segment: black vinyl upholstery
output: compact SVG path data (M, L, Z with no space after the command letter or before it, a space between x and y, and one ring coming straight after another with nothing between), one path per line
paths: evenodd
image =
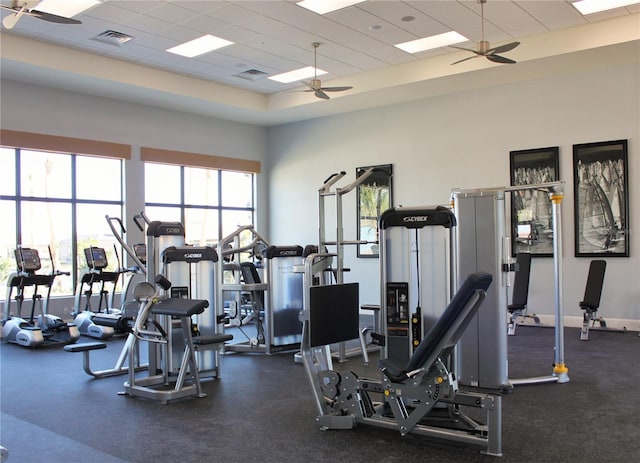
M409 360L405 371L411 371L425 366L429 366L443 350L454 346L459 340L470 321L478 310L479 305L470 303L478 290L485 292L491 284L493 279L491 274L483 272L476 272L467 277L443 313L426 335Z
M514 278L512 298L512 303L508 307L509 312L519 311L523 310L527 307L530 277L531 261L531 253L519 253L516 257L517 270Z
M583 301L579 303L580 308L591 312L595 312L599 308L606 267L606 261L602 260L593 260L590 264Z

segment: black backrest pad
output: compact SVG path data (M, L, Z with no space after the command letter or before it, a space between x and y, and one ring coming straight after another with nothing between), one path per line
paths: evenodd
M530 278L531 258L531 253L519 253L516 257L516 261L518 268L515 274L513 287L512 300L512 305L526 307L528 300L528 295Z
M309 315L310 323L310 347L316 347L359 338L359 283L342 284L315 286L310 287L310 311Z
M250 262L241 262L240 265L241 272L243 279L246 284L260 284L261 280L260 276L256 268L254 263Z
M492 275L484 272L476 272L467 277L443 313L423 339L409 360L405 371L415 370L432 362L444 349L454 346L459 340L468 324L479 308L470 303L474 301L477 290L487 291L492 282Z
M591 260L583 301L579 305L585 305L594 310L599 307L606 266L606 261L602 260Z

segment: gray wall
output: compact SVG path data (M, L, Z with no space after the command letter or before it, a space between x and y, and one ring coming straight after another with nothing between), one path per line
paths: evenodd
M257 228L275 245L316 243L318 238L317 190L328 175L341 169L349 172L345 181L353 180L356 166L394 163L394 203L409 206L448 204L450 189L503 186L509 184L508 151L559 145L561 178L568 183L562 208L564 245L564 284L565 314L576 317L582 316L576 303L582 298L589 259L573 257L573 219L572 144L625 138L629 140L631 258L610 258L601 309L606 318L634 319L629 328L640 329L640 289L636 283L640 265L638 243L640 190L636 186L639 173L640 107L638 56L627 63L536 79L533 73L530 80L422 99L418 92L414 101L387 107L275 127L269 129L2 80L0 113L2 128L132 144L134 158L127 163L127 218L143 208L142 164L139 160L139 146L146 146L262 161L263 173L258 176L257 203L258 209ZM344 265L353 269L344 279L361 282L361 303L379 303L378 259L357 259L353 248L347 248ZM530 310L544 314L553 313L551 260L536 259L533 266ZM345 238L355 238L355 193L345 196ZM328 217L335 215L329 207Z
M266 160L267 132L266 128L177 112L54 89L3 80L0 87L0 112L2 128L15 130L128 144L132 145L132 159L125 162L125 201L128 237L130 242L145 241L131 221L133 215L144 209L144 175L143 164L140 160L140 147L144 146L165 149L260 161L263 169ZM268 229L267 174L257 174L257 212L256 226L259 230ZM70 313L74 304L64 298L51 304L51 312L60 315ZM105 234L110 233L105 220Z
M582 299L590 258L574 258L572 144L621 139L629 139L630 227L631 258L609 258L600 314L608 318L634 319L625 325L632 330L640 328L640 289L638 285L640 234L640 189L637 185L640 174L639 67L637 53L627 63L604 68L596 66L588 72L577 72L424 99L418 94L413 102L271 128L269 132L269 163L271 227L270 236L273 241L290 244L316 243L318 239L317 190L328 175L341 170L347 171L349 181L354 179L356 166L394 163L394 204L408 206L447 205L452 188L496 187L509 185L509 151L552 146L560 146L560 176L566 183L565 198L562 205L564 261L563 267L565 315L581 318L578 302ZM554 313L552 259L534 259L529 302L530 311L545 314ZM361 303L379 303L378 260L356 258L354 248L345 251L345 266L353 269L344 280L361 282ZM345 239L355 239L356 197L354 193L344 199ZM335 212L329 212L327 221L335 222Z

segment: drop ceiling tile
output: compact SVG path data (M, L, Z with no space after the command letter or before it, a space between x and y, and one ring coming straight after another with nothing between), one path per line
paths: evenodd
M214 16L206 14L201 15L197 15L190 18L181 23L182 26L204 33L209 33L224 38L219 31L229 26L229 23L216 18Z
M129 19L137 13L129 9L127 9L117 5L116 2L110 2L106 3L103 3L89 10L80 17L84 24L88 17L102 20L103 21L118 24Z
M414 38L410 33L381 18L366 11L356 8L346 8L327 15L327 19L330 19L357 32L373 38L387 44L394 44L410 40ZM379 25L379 29L374 27Z
M572 6L568 3L564 2L534 1L529 0L525 1L519 0L515 2L517 6L530 15L543 25L547 30L551 31L563 28L572 27L587 23L583 16Z
M409 7L397 11L396 14L390 15L385 19L396 26L401 28L413 35L412 39L430 36L452 31L450 28L438 21L413 8ZM406 17L412 17L415 19L408 21L402 21Z
M391 16L396 16L401 12L407 9L412 2L398 1L367 1L353 6L354 7L368 12L388 21Z
M153 9L161 5L166 2L159 0L108 0L108 3L118 7L126 9L136 13L142 13ZM101 6L96 7L101 9Z
M144 12L145 15L174 24L179 24L192 18L199 15L201 13L195 12L191 9L183 7L180 2L165 2L155 8L153 8Z
M206 15L229 24L236 25L240 25L256 16L256 14L242 7L243 1L237 1L232 3L228 2L210 2L213 3L219 3L215 7L205 13Z

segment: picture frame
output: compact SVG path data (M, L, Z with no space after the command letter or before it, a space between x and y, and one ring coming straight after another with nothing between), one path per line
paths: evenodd
M542 191L532 190L521 190L512 192L511 197L511 252L514 257L519 253L529 253L534 257L553 257L553 221L552 204L548 194ZM545 183L559 180L559 146L551 147L510 151L510 181L512 186Z
M356 168L356 178L360 177L367 169L373 167L373 171L366 180L357 186L357 241L367 241L367 244L357 244L357 257L368 258L379 258L379 219L381 214L392 206L392 179L393 173L392 164L369 166Z
M574 197L575 257L629 257L629 204L628 181L628 152L627 139L573 145Z

